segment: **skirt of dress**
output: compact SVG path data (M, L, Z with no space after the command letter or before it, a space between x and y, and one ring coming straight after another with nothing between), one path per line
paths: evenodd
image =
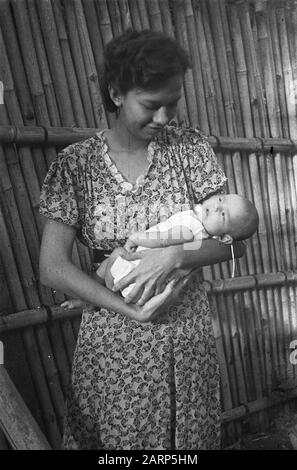
M169 308L167 312L155 321L144 324L103 309L95 310L88 308L84 310L73 362L71 381L66 402L63 443L63 449L156 450L183 450L220 449L220 418L219 369L207 296L204 289L197 279L193 279L187 286L178 304Z

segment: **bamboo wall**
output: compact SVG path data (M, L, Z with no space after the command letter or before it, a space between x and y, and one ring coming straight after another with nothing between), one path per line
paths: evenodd
M178 122L200 128L208 136L227 174L229 191L245 195L255 203L260 215L259 231L248 243L246 255L237 262L236 279L230 282L231 264L225 263L204 270L213 312L213 321L221 367L224 445L234 442L244 431L264 429L275 405L283 399L296 397L296 367L289 362L290 342L297 338L296 289L296 260L297 120L296 107L297 63L297 1L173 0L0 0L0 80L4 85L4 104L0 104L0 185L0 334L5 347L5 363L28 405L54 448L59 448L62 429L63 405L80 318L78 311L71 317L62 315L57 305L64 299L63 293L52 291L41 285L38 278L38 258L42 227L38 212L40 187L50 163L61 146L111 125L113 117L103 108L100 90L103 45L129 26L162 30L176 37L189 52L193 66L185 78L182 98L178 112ZM90 252L77 244L73 255L76 263L87 271L90 265ZM92 128L81 132L66 130L51 132L51 128ZM5 439L0 434L0 448L5 446Z

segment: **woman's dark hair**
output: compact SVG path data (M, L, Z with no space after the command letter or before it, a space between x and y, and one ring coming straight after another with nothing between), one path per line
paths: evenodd
M144 30L140 32L129 29L123 34L113 39L106 45L105 52L104 71L102 89L103 98L108 112L117 112L117 108L110 97L108 86L111 85L119 91L124 94L134 88L155 89L159 87L161 83L178 74L183 75L190 66L189 58L184 50L174 39L160 32L156 32L148 30Z

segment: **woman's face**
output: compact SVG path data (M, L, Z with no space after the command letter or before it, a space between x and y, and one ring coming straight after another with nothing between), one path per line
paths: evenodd
M134 88L121 97L121 107L119 119L122 126L135 138L146 141L150 140L159 132L162 127L170 122L176 114L177 106L179 100L181 96L182 82L182 76L177 75L160 85L160 88L153 90L149 90Z

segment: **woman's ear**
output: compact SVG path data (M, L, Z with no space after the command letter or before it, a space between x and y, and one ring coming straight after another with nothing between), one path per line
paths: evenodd
M228 244L232 244L233 242L233 238L228 234L224 234L226 235L219 236L218 239L221 243Z
M121 107L122 103L122 96L118 89L115 87L111 85L108 85L108 89L110 96L111 99L117 107Z

